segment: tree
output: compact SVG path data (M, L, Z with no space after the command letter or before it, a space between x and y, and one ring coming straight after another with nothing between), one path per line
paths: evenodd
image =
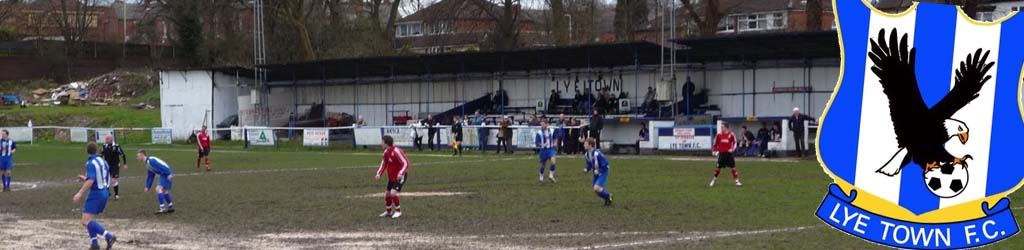
M20 10L22 5L22 0L0 0L0 25L2 25L8 18L12 17L17 14Z
M634 32L646 25L648 8L646 0L619 0L616 5L615 10L615 16L614 21L616 37L618 41L630 41L634 40Z
M142 9L158 11L144 13L144 18L140 22L140 31L147 32L142 34L141 40L151 39L148 42L153 42L164 34L157 34L156 26L163 22L170 23L169 32L174 32L176 36L169 36L170 40L176 47L175 54L180 55L192 66L206 66L218 64L247 64L252 62L251 49L252 39L248 36L252 32L247 30L252 21L251 17L244 14L250 10L252 4L246 0L205 1L201 0L142 0Z
M750 2L750 0L742 0L728 1L727 5L723 5L721 0L680 0L688 18L696 27L699 35L713 35L717 33L720 24L724 21L732 21L730 20L723 20L730 12L738 7Z
M474 6L487 18L495 21L494 31L487 34L485 44L489 49L498 50L505 50L517 48L519 45L522 12L520 4L521 0L497 0L500 5L487 0L465 0L465 2ZM457 12L466 11L461 9L459 10L448 10L454 12L450 15L461 15Z
M822 29L822 24L823 8L821 0L808 0L805 7L806 9L807 20L806 25L806 31L818 31Z
M502 0L501 14L496 15L492 13L492 16L496 16L497 22L496 24L497 28L492 37L493 37L494 49L501 50L513 49L517 47L520 33L519 27L520 7L520 0Z
M374 34L376 39L371 40L371 42L379 41L376 45L374 50L379 54L384 55L388 55L394 53L392 47L395 31L395 24L400 15L399 12L402 0L397 0L387 3L383 0L369 0L370 8L368 19L371 26L370 31ZM356 0L357 2L364 0Z
M716 33L718 29L718 26L724 16L719 7L719 0L707 0L701 1L697 4L690 0L680 0L683 4L683 6L688 14L689 17L698 29L699 34L704 35L712 35Z
M205 40L203 26L201 19L202 11L207 10L209 6L203 6L206 1L178 0L154 0L143 3L147 9L154 8L159 8L162 12L155 16L170 21L174 26L177 36L176 42L184 58L186 58L191 66L207 66L208 62L206 53L202 53Z
M569 18L565 3L563 0L548 0L548 4L551 16L550 21L550 30L554 37L556 45L562 46L570 44L570 36L571 28L569 27L570 23L566 23Z
M59 81L68 81L73 79L72 67L74 58L78 56L82 49L82 42L92 29L97 27L99 21L98 14L92 10L98 1L92 0L49 0L37 2L41 6L45 6L42 15L44 21L37 23L38 27L34 27L37 31L41 31L49 26L55 26L64 41L61 46L63 50L63 55L57 58L53 58L54 66L62 64L64 73L63 75L58 75Z
M300 49L300 55L299 60L306 61L317 59L317 55L313 48L311 36L307 27L311 15L320 11L321 4L317 3L321 1L299 0L272 0L267 4L269 8L273 10L273 17L280 19L290 27L297 34L296 41Z
M94 13L93 9L97 2L96 0L59 0L52 11L57 19L57 24L61 35L66 43L71 44L73 48L77 47L77 43L83 41L91 28L95 28L98 24L98 14ZM77 53L77 50L72 50L71 53Z

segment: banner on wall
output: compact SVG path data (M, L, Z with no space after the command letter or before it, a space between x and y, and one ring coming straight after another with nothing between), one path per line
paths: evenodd
M89 135L88 134L88 129L82 128L73 128L71 129L70 130L70 138L72 142L83 142L81 143L88 142Z
M4 129L8 130L9 134L9 138L17 142L31 142L33 138L33 131L31 127L14 127L10 128L0 128L0 129Z
M711 150L714 133L714 126L700 125L700 126L661 127L657 128L657 140L658 144L657 148L660 150L680 150L684 151L703 150Z
M329 130L325 129L303 129L303 146L323 147L327 147L329 144Z
M111 128L96 128L95 130L94 128L96 139L94 139L98 142L104 142L105 138L106 135L109 134L114 135L114 140L118 139L116 137L115 130Z
M272 129L264 128L253 128L251 127L246 130L247 136L248 144L254 146L274 146L276 141L275 136Z
M380 128L354 128L355 142L356 146L376 146L381 144L381 139L383 130ZM399 142L400 138L396 138L396 146Z
M405 126L397 126L394 127L358 128L354 130L356 143L357 146L379 146L381 143L381 137L386 135L393 137L395 146L404 147L414 147L414 142L415 134L421 136L421 142L425 148L429 144L428 139L428 129L421 127L415 128L416 132L414 135L414 128ZM438 128L438 135L435 135L435 141L442 147L447 147L451 145L451 137L450 128Z
M535 134L541 129L538 127L524 127L524 128L513 129L513 140L512 144L518 148L523 149L529 149L536 148L535 143Z
M152 144L172 144L172 133L173 129L169 128L153 128L151 131L151 138Z

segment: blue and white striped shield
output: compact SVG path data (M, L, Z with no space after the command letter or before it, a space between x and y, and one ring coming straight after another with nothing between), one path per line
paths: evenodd
M893 14L884 13L859 0L834 0L842 53L842 72L833 96L822 117L818 140L819 159L824 169L835 181L817 214L824 222L852 235L891 247L921 249L942 249L975 247L995 242L1016 234L1019 230L1009 208L1008 195L1024 184L1024 170L1019 162L1024 135L1024 122L1020 98L1024 60L1024 17L1017 17L1015 12L993 22L974 21L956 6L917 2L904 12Z

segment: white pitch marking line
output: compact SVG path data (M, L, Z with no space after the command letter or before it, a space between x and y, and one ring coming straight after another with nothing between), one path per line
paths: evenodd
M33 189L38 188L38 183L32 182L11 182L12 188L12 190L16 191L21 190L29 190ZM14 188L12 187L17 187L15 186L27 186L27 188Z
M691 236L667 239L641 241L621 243L588 246L582 247L566 248L562 248L558 250L574 250L599 249L633 247L648 245L662 244L674 242L687 241L692 241L716 238L721 238L737 236L747 236L751 235L775 233L790 232L800 231L818 227L821 226L806 226L802 227L797 227L776 229L745 231L733 231L702 233L698 232Z
M355 155L360 156L364 155L371 156L378 156L383 153L357 152L339 152L325 151L321 152L297 151L261 151L239 150L220 150L214 149L213 153L247 154L254 153L262 154L265 153L271 153L288 154L297 153L323 155ZM421 151L410 151L406 154L409 156L416 156L444 158L457 158L456 156L452 156L445 153L440 154L430 153L418 153ZM154 152L196 152L196 149L168 148L161 148L151 148L147 151ZM67 149L77 149L80 147L66 146L50 146L48 145L44 147ZM457 157L470 158L479 158L484 156L478 155L466 155ZM140 149L145 147L136 147ZM434 151L438 153L443 151Z
M309 171L332 170L355 169L379 168L379 165L366 165L364 166L336 167L301 168L287 169L246 170L234 171L221 171L179 174L174 174L174 176L192 176L213 175L236 174L270 173L279 172L294 172ZM427 167L428 166L446 166L446 164L459 163L473 163L499 161L521 160L525 158L504 158L500 159L481 160L467 161L448 161L436 162L412 163L411 166ZM122 177L122 179L127 178L141 178L141 176L133 176L129 177Z
M473 194L472 192L404 192L400 194L403 197L416 197L449 196L459 196ZM375 194L370 194L354 196L348 196L344 197L349 199L356 198L379 198L384 197L384 193L373 193Z
M787 158L775 158L771 159L767 158L738 157L736 156L736 160L742 162L777 162L792 163L801 162L800 160ZM714 161L717 159L713 157L667 157L663 160L682 161L686 161L707 162Z
M318 171L328 171L350 169L367 169L378 168L380 165L367 165L363 166L337 167L294 168L288 169L275 169L253 170L225 171L174 174L175 177L182 176L224 175L266 173L289 172ZM474 163L500 161L507 161L529 159L525 157L512 157L508 158L465 161L446 161L436 162L412 163L411 166L427 167L432 166L448 166L445 164L460 163ZM121 180L143 178L142 176L126 176L120 178ZM32 187L36 188L37 186Z

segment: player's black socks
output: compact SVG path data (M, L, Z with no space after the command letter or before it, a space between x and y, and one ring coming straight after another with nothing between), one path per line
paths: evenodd
M114 185L113 188L115 196L119 195L119 185Z

